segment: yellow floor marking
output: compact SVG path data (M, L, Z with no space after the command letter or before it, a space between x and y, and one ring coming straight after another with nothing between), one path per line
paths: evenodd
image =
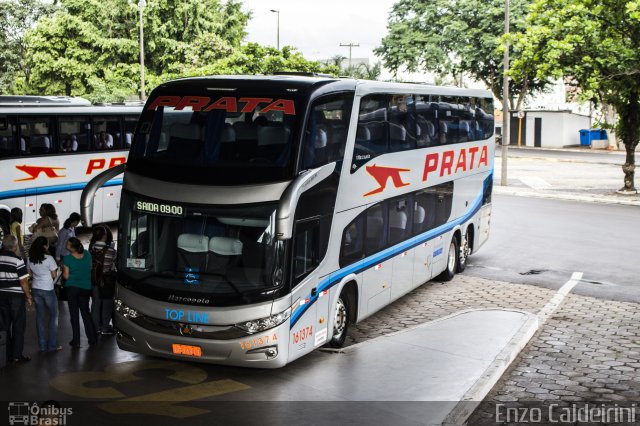
M73 372L63 373L50 380L49 384L56 389L66 394L82 398L110 399L115 398L123 398L127 396L114 388L105 384L99 387L88 387L89 382L100 381L118 384L143 380L135 374L148 369L164 369L174 371L166 377L183 383L194 384L200 383L207 379L207 373L202 369L185 363L153 360L141 360L108 365L103 371Z
M213 397L227 393L250 389L250 386L229 379L225 379L172 389L155 393L138 396L97 405L98 407L112 414L150 414L181 418L189 417L207 413L209 410L193 407L185 407L174 404ZM159 405L158 402L165 402Z

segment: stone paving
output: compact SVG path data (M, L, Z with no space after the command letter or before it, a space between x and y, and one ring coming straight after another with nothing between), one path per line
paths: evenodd
M556 312L538 332L487 397L484 402L469 419L468 424L494 424L496 410L495 405L501 403L511 406L546 406L550 404L567 405L574 403L640 404L640 304L615 302L570 294Z
M553 290L526 285L506 283L462 275L456 275L452 281L445 283L434 281L426 283L360 323L351 326L349 330L346 345L349 345L414 326L461 311L473 308L506 308L522 310L536 314L551 298L555 294Z

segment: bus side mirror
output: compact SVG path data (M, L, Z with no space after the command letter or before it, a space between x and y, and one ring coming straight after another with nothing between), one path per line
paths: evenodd
M125 171L125 164L123 163L101 172L90 180L82 191L80 202L80 209L81 219L84 226L88 227L92 227L93 213L94 195L98 189L104 185L108 181Z
M295 213L300 197L303 193L328 177L335 171L336 163L333 162L314 170L301 172L298 177L291 182L282 195L277 209L276 226L276 238L279 240L286 240L292 238Z

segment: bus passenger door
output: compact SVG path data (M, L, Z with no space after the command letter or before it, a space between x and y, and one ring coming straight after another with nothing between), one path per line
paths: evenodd
M330 313L329 304L331 299L329 290L320 291L316 290L317 297L316 304L317 308L316 315L316 322L314 328L314 348L324 345L327 342L331 335L328 330L329 318ZM319 289L324 279L328 279L329 276L319 279L315 289Z

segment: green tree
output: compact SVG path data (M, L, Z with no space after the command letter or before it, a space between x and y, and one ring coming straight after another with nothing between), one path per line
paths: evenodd
M496 98L502 99L503 73L503 45L501 39L504 29L504 0L401 0L393 6L388 22L388 35L383 38L381 45L375 52L383 58L384 65L396 73L404 67L409 71L423 71L434 72L441 77L450 75L459 76L465 73L475 80L483 82ZM547 85L545 80L536 79L535 75L523 74L518 81L510 81L510 105L512 109L519 109L528 93L542 89ZM510 0L511 31L523 30L523 20L529 0ZM516 58L519 52L515 51L510 54Z
M537 78L542 79L550 77L568 77L578 87L581 99L608 104L615 108L618 118L615 128L616 134L624 143L626 150L626 160L623 166L624 186L618 191L624 193L637 193L634 184L635 152L640 136L640 2L625 0L603 0L596 2L589 0L537 0L532 6L527 22L526 30L516 35L517 47L522 53L513 64L513 73L516 78L523 72L535 70Z
M31 70L25 54L26 49L25 38L25 32L34 25L41 17L53 12L52 6L39 0L0 0L0 93L11 93L15 88L15 80L19 73L28 85L31 74Z

